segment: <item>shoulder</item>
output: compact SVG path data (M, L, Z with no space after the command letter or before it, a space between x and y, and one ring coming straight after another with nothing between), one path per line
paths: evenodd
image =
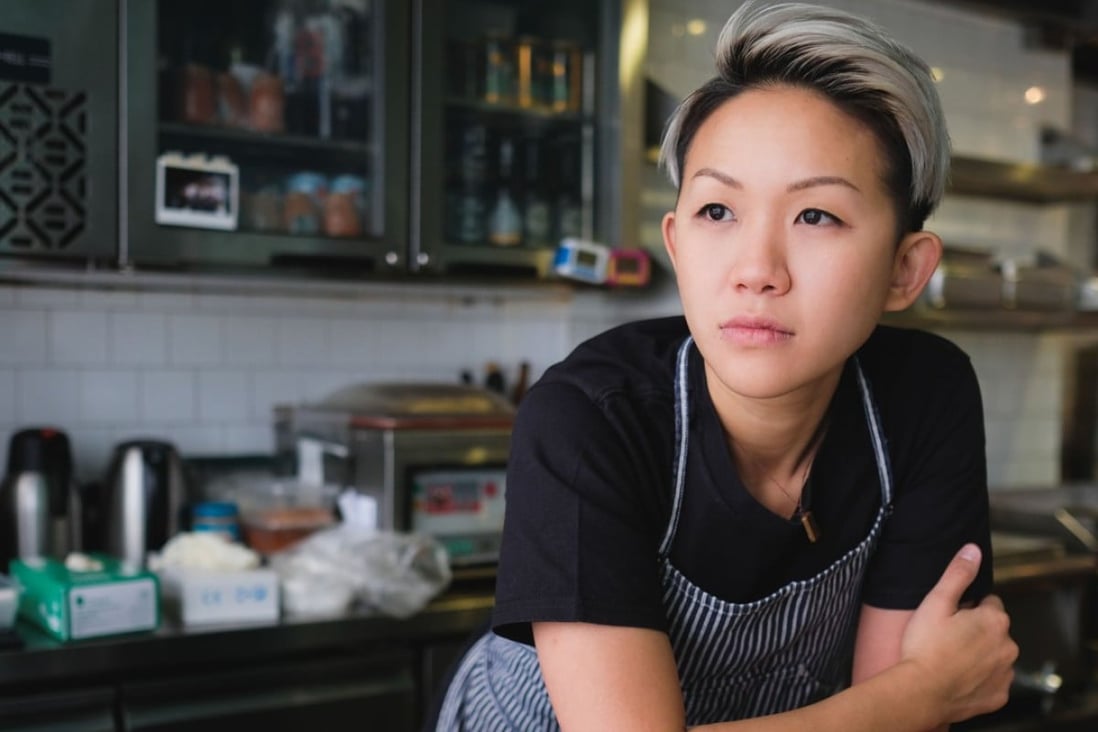
M580 344L566 358L548 369L530 391L538 390L559 392L569 390L579 392L598 405L620 398L640 399L657 398L673 394L674 369L678 348L689 333L683 317L669 317L632 322L612 328Z
M942 336L921 330L883 326L878 326L856 355L867 377L877 390L888 392L893 387L911 393L922 393L943 390L950 391L958 386L970 387L975 384L975 374L970 358L959 346Z
M857 354L859 364L868 382L891 441L903 444L905 435L916 441L927 431L942 431L945 422L971 425L982 421L982 400L977 375L969 357L960 347L944 337L924 331L881 326L877 328Z
M959 346L942 336L929 332L915 329L886 326L878 326L857 354L864 364L903 371L926 368L942 369L965 368L969 363L969 357Z
M667 450L674 427L674 370L677 350L688 334L683 318L665 318L631 323L611 329L577 346L565 359L553 366L530 388L519 407L513 431L512 448L516 454L535 453L539 460L550 452L566 462L582 459L591 460L593 451L601 453L600 460L633 461L640 459L642 464L669 459Z

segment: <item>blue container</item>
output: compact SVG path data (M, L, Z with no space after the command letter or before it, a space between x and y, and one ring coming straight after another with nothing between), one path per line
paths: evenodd
M231 502L215 501L209 501L196 504L192 510L192 532L213 532L223 534L228 540L239 542L241 538L241 532L239 520L239 512L236 504Z

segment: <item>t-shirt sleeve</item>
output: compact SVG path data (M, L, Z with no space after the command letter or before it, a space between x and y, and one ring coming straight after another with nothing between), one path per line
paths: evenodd
M641 429L629 431L644 421L597 404L578 387L563 383L539 383L528 392L516 416L508 468L505 517L493 620L496 633L530 644L530 621L575 621L654 628L664 627L657 568L658 521L657 481L671 480L653 453L654 439Z
M964 601L977 601L992 590L992 569L983 411L979 385L970 361L958 348L937 348L939 359L929 363L915 359L901 388L908 392L894 401L906 405L885 420L885 431L908 430L912 432L902 451L890 454L894 483L893 511L884 524L878 548L868 568L863 598L867 604L888 609L915 609L937 581L957 550L966 542L978 542L984 553L979 575L966 592Z

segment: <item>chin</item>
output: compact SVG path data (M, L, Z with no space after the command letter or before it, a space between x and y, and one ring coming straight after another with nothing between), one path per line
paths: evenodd
M771 367L760 368L742 365L738 368L734 365L720 371L712 370L710 377L715 376L719 381L717 387L743 398L762 400L777 398L795 391L807 383L803 376L790 373L784 370Z

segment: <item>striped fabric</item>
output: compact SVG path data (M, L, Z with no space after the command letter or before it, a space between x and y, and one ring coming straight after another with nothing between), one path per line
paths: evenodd
M671 565L669 558L681 509L688 444L687 358L693 339L687 338L679 349L676 380L676 441L675 489L671 515L660 549L664 601L669 621L669 634L682 686L688 726L768 715L800 707L836 692L846 680L864 570L873 551L883 523L891 508L891 479L883 435L867 381L855 359L858 378L881 479L882 506L867 538L817 576L785 585L767 597L748 603L727 603L697 587ZM442 706L436 731L441 732L535 732L559 730L532 648L489 633L477 641L462 660Z
M559 728L540 674L536 653L532 647L503 638L489 631L472 646L462 661L448 691L440 712L436 729L440 732L509 732L513 731L554 732Z
M865 541L821 574L807 581L790 583L762 600L744 604L725 603L697 587L669 564L664 565L665 600L670 618L669 632L681 679L688 724L693 725L761 716L800 707L834 693L845 680L857 614L859 589L871 542Z
M768 596L749 603L727 603L699 588L672 566L668 558L675 534L685 482L685 467L688 444L687 356L692 341L688 337L678 353L676 388L676 433L679 444L676 459L676 487L671 521L661 544L664 602L669 617L669 634L683 690L688 726L762 716L804 706L832 694L845 683L860 604L860 585L891 502L891 479L884 439L869 386L855 358L858 379L881 480L882 506L866 539L826 569L811 579L789 583Z

